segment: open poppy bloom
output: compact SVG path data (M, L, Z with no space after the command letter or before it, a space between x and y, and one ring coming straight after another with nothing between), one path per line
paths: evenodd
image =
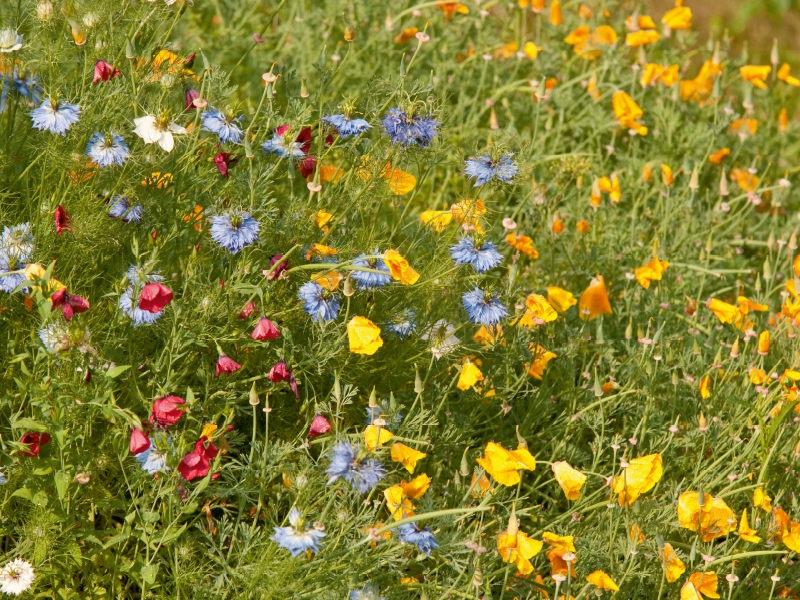
M62 288L53 293L50 298L52 305L51 312L60 307L63 315L66 321L70 321L74 313L82 313L86 311L90 308L90 304L87 299L80 296L67 294L66 288Z
M683 6L676 6L676 7L668 11L662 18L661 22L672 30L686 29L690 28L692 15L690 8Z
M612 486L614 493L619 494L619 504L624 507L632 505L638 498L642 494L650 491L661 478L663 471L661 455L656 453L632 459L619 477L614 478Z
M579 316L584 320L592 320L602 315L608 314L612 314L612 309L610 305L604 279L601 275L597 274L591 281L589 285L580 296L579 305Z
M717 592L718 582L718 578L716 573L712 571L693 573L681 589L681 600L699 600L703 597L715 599L720 597Z
M665 543L663 548L659 553L664 569L667 582L671 583L680 578L685 571L685 565L677 555L671 544Z
M528 368L528 375L538 380L542 380L543 375L549 361L558 356L554 353L537 344L531 344L530 348L533 355L533 362L525 367Z
M655 43L660 37L657 31L653 30L640 30L626 34L626 45L630 47L639 47L650 44Z
M512 512L507 530L499 535L497 541L499 553L503 562L516 564L515 565L521 575L527 575L533 572L533 568L530 559L537 555L543 548L543 542L529 537L523 532L519 531L515 514Z
M636 269L634 274L637 282L645 289L649 289L652 280L660 281L663 273L664 273L669 265L669 261L660 261L656 256L651 261L645 265Z
M476 459L479 465L499 483L508 487L515 485L520 481L519 470L536 470L536 460L527 449L520 446L515 450L511 451L507 450L495 442L488 442L484 451L484 456Z
M368 425L364 432L364 443L369 450L373 451L394 437L394 436L389 430L382 426L376 425Z
M558 315L546 298L538 294L530 294L526 299L525 304L526 308L525 312L518 322L519 326L524 326L531 328L536 325L541 325L556 320Z
M93 79L92 83L96 85L99 81L107 82L111 79L120 75L119 69L102 60L98 60L95 65Z
M386 265L389 269L391 275L394 280L399 281L404 285L412 285L417 282L420 276L409 264L408 262L398 251L389 249L385 251L383 259Z
M185 400L179 397L170 395L159 399L153 403L151 415L149 419L151 423L156 423L162 426L171 426L176 424L185 411L179 408L181 406L185 404Z
M139 308L150 313L157 313L162 311L173 299L173 294L171 290L162 284L157 282L153 282L145 285L142 289L139 299Z
M187 482L197 478L206 476L210 469L210 462L218 455L219 451L209 439L202 437L196 442L193 452L185 455L177 469Z
M552 547L546 553L551 565L551 573L565 576L569 573L574 578L575 572L574 567L577 562L577 557L567 562L563 557L568 553L575 555L574 536L560 536L546 530L542 535L543 541Z
M767 89L766 80L769 76L772 70L771 65L745 65L740 68L740 74L742 78L760 89Z
M769 495L768 496L763 487L759 487L754 491L753 500L753 505L766 511L772 511L772 500Z
M473 363L467 360L462 366L457 385L458 389L465 391L473 387L478 381L482 381L484 378L482 373L478 367Z
M735 514L721 498L714 498L707 494L703 496L704 501L701 506L698 492L690 491L681 494L678 500L678 521L680 526L700 533L703 541L708 542L725 535L734 528L732 523L736 523Z
M381 330L370 320L365 317L355 316L347 323L347 330L350 351L356 354L373 355L383 345L383 341L381 337Z
M547 287L547 299L549 304L558 312L563 314L572 306L577 305L577 301L571 292L555 286Z
M574 501L580 498L581 490L587 478L585 475L575 469L565 461L557 461L552 464L552 470L558 483L565 495L567 499Z
M391 445L390 452L391 460L400 464L410 473L413 474L418 461L426 457L427 455L399 442L396 442Z
M608 574L601 570L597 570L587 575L587 581L597 589L600 590L619 591L619 587Z
M740 538L748 542L755 543L760 542L761 538L756 535L757 531L749 526L746 509L744 508L737 533Z
M512 247L532 259L539 259L539 252L534 248L532 239L531 237L519 234L509 233L506 238L506 242Z

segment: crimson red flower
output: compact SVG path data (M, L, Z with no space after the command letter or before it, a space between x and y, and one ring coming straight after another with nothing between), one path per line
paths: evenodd
M326 433L331 430L331 426L328 420L321 414L316 414L311 423L309 433L309 437L313 438Z
M284 361L280 360L271 368L268 374L268 378L271 382L275 383L288 381L293 392L296 398L299 399L299 393L296 380L292 372Z
M143 288L139 300L139 308L152 313L157 313L162 311L173 299L173 292L161 283L154 282L146 284Z
M224 373L228 375L237 371L241 369L241 365L232 359L224 355L220 355L218 359L216 364L215 377L219 377L220 374Z
M68 294L66 288L62 288L51 295L50 299L52 303L51 312L60 307L63 315L66 321L70 321L74 313L81 313L86 311L90 308L90 304L87 299L77 295L72 295Z
M57 235L59 235L64 231L70 231L70 217L62 206L58 205L54 212L54 217L55 227Z
M280 332L273 322L265 317L260 318L251 335L252 339L257 340L261 340L276 339L280 337Z
M131 454L137 455L147 450L151 444L149 438L140 430L136 429L132 429L129 446Z
M270 269L277 263L279 263L277 267L267 276L268 280L274 280L278 279L283 272L288 270L289 268L288 260L283 260L283 254L276 254L271 257L270 262Z
M249 317L252 313L256 307L255 303L249 302L242 310L238 315L238 319L245 319Z
M97 84L101 81L106 82L115 77L120 75L120 71L108 63L102 60L98 60L95 65L94 71L93 84Z
M20 452L22 455L30 457L35 457L39 454L41 446L45 445L50 441L51 437L48 433L32 432L28 432L23 435L20 440L20 443L28 445L28 450Z
M196 56L196 53L193 53L187 57L184 61L184 64L185 68L190 69L194 64Z
M200 93L196 90L192 88L187 88L185 95L185 108L188 110L195 109L199 109L194 103L195 100L200 98Z
M157 423L163 426L170 426L176 424L185 411L180 409L179 406L184 405L186 401L179 397L170 395L156 400L153 404L152 413L149 419L151 423Z
M214 157L214 162L221 175L227 179L229 177L228 172L229 168L238 162L238 158L233 153L221 152Z
M186 454L177 468L186 481L191 481L199 477L204 477L208 474L210 467L210 462L217 456L219 451L211 442L202 438L196 442L193 453Z

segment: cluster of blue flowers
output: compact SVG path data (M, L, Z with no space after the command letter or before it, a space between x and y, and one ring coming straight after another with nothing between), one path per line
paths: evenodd
M346 442L338 442L333 449L330 464L326 472L329 476L328 483L332 483L340 478L350 483L358 493L365 494L374 488L386 473L385 469L378 460L371 458L363 458L359 457L360 447Z
M34 246L34 241L29 222L18 225L4 228L0 238L0 291L11 293L26 280L24 273L25 268L32 258Z

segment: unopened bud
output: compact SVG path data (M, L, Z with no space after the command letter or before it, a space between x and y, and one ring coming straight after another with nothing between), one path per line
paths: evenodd
M349 274L345 281L343 287L343 294L347 297L352 297L356 291L352 284L350 275Z
M377 405L376 389L374 386L369 397L368 406L371 408L375 408Z
M539 84L535 93L536 100L541 100L545 97L547 92L546 87L546 79L542 78Z
M719 185L719 196L725 197L729 195L729 193L726 175L725 169L723 167L721 174Z
M244 144L245 154L248 159L253 159L255 156L249 136L245 135L244 140Z
M469 446L467 446L464 451L461 461L460 468L460 474L465 477L469 475L470 471L467 457L467 453L469 449Z
M677 371L673 371L672 374L671 381L673 386L677 386L679 383L679 376Z
M523 449L527 449L528 445L526 441L521 435L519 431L519 425L517 425L516 428L516 436L518 440L518 444L519 448Z
M394 23L391 16L390 12L387 10L385 21L385 27L386 31L390 31L389 32L394 30Z
M764 260L763 271L763 276L764 280L768 282L772 279L772 275L771 268L769 263L769 259Z
M772 47L770 55L770 61L773 67L777 67L780 61L779 55L778 42L777 38L774 38Z
M629 322L625 330L625 339L630 341L633 337L633 333L632 318L629 318Z
M301 86L300 97L305 99L309 97L309 94L305 78L302 78L301 82Z
M731 349L730 353L730 357L733 358L738 358L740 353L739 346L739 338L737 337L734 342Z
M690 181L688 186L690 190L695 191L699 188L699 169L697 164L695 164L691 174Z
M201 49L201 56L203 64L203 67L205 71L211 71L212 69L211 65L204 53L203 53Z
M133 45L130 39L126 38L125 54L126 58L130 60L135 58L135 53Z
M594 395L599 398L599 397L603 396L603 389L595 368L594 377Z
M52 3L48 0L42 0L37 6L37 16L41 22L48 22L53 19L54 12L54 8Z
M251 387L249 394L249 404L253 406L258 406L259 402L258 394L256 386L256 382L254 381Z
M398 408L396 399L393 393L393 392L390 391L389 400L389 406L390 410L393 414L397 412L397 408Z
M512 509L509 517L507 531L507 535L513 540L509 540L513 543L513 546L516 546L516 537L519 531L515 509L515 505L516 504L512 503Z
M415 364L415 374L414 393L421 394L424 390L424 388L422 380L420 376L419 371Z
M334 400L337 402L341 402L342 393L340 380L337 372L335 375L333 395Z

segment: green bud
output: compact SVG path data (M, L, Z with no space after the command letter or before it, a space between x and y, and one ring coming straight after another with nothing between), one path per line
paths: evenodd
M373 385L373 388L371 392L369 397L368 406L371 408L375 408L377 405L376 389Z
M305 99L309 97L309 94L305 78L302 78L301 83L301 88L300 97Z
M244 144L245 154L248 159L252 159L256 156L253 150L250 139L248 135L245 135L244 140Z
M603 392L599 377L595 368L594 375L594 395L599 398L599 397L603 396L604 392Z
M259 402L258 394L255 380L252 384L251 389L249 393L249 404L253 406L258 406Z
M625 334L625 339L630 341L633 337L633 333L632 318L629 318L629 321L627 327L626 325Z
M460 474L465 477L469 475L470 471L467 455L470 446L467 446L464 451L461 461L460 470Z
M135 52L132 41L128 38L126 38L126 44L125 55L127 59L131 60L135 58Z
M415 376L414 393L421 394L424 390L424 386L417 367L415 363Z
M336 371L335 375L333 395L334 400L337 402L341 402L342 392L341 385L338 373Z
M389 406L390 410L392 413L396 413L398 408L395 396L394 396L393 392L390 391L389 402Z
M202 50L200 52L203 63L203 67L205 71L211 71L212 69L210 63L205 55Z

